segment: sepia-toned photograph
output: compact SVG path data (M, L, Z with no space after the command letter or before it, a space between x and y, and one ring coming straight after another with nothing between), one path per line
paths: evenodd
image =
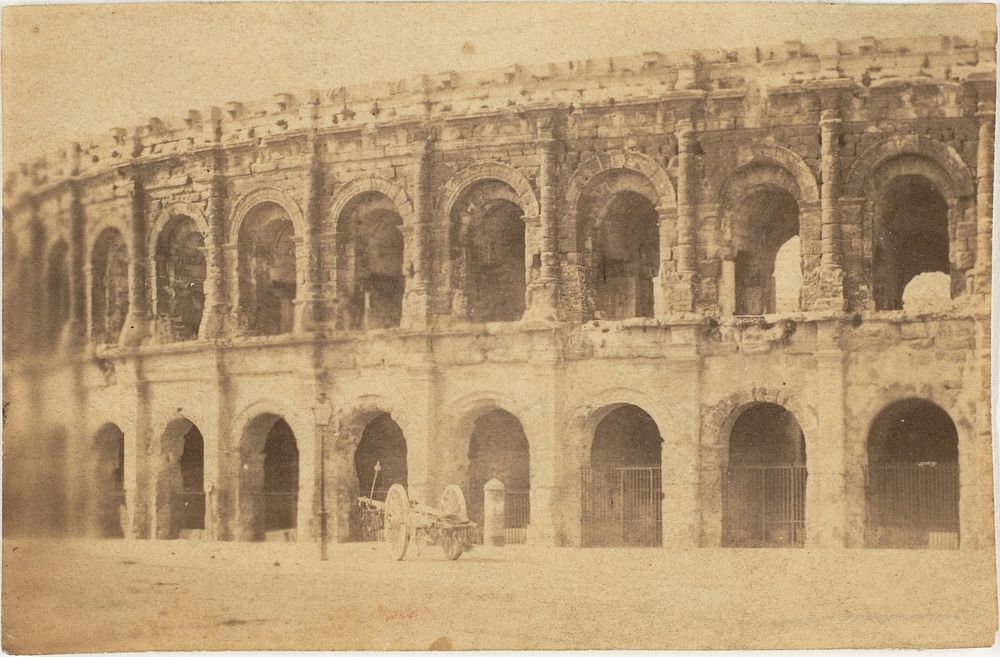
M994 4L386 3L283 3L4 6L2 21L2 650L10 655L166 651L960 648L993 646L998 628L990 343L997 26Z

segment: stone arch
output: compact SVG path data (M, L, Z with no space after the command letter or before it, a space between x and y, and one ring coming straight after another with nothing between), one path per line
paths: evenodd
M338 511L338 523L344 536L354 540L377 540L379 527L367 524L353 500L357 497L374 495L376 499L381 499L391 484L399 483L408 488L409 483L407 434L404 425L389 408L384 399L370 396L358 400L348 413L342 414L339 423L340 437L338 467L340 474L338 478L339 497L353 502ZM381 464L378 472L373 471L376 463Z
M505 183L513 189L517 196L518 202L528 220L538 219L540 212L540 207L535 193L530 182L522 174L512 167L500 162L477 162L468 166L452 177L442 189L442 199L441 206L446 216L451 216L454 205L463 193L471 186L481 181L490 180L496 180Z
M446 257L444 264L444 277L451 289L453 317L475 321L514 321L520 318L526 307L526 282L533 279L540 264L540 210L535 192L530 182L518 170L499 162L476 162L457 173L444 185L440 207L448 222Z
M132 262L126 235L113 225L105 225L94 239L89 255L89 264L91 273L90 290L90 317L91 335L95 341L107 343L117 342L125 323L131 303L129 281Z
M950 297L958 297L965 291L968 278L975 266L975 247L961 236L967 231L975 232L975 182L972 174L958 153L950 145L919 135L889 137L872 146L860 156L850 170L844 194L857 199L864 240L864 267L855 275L861 278L855 283L867 287L867 299L879 310L899 309L902 289L906 285L907 267L898 267L913 256L926 264L910 263L923 271L943 271L951 278ZM899 187L907 185L928 188L928 195L941 197L931 205L944 205L924 230L922 222L911 222L912 226L898 225L897 217L911 214L925 205L914 202L912 208L906 208L910 193L897 193ZM941 304L948 305L949 299L941 299ZM890 285L884 284L889 278L895 281Z
M586 439L579 439L580 436L592 436L594 429L607 413L622 405L630 405L639 407L651 415L658 426L677 429L670 436L671 442L684 441L690 438L686 432L680 433L688 424L675 411L662 403L663 400L651 395L645 391L625 386L613 386L599 389L586 395L583 401L568 409L564 416L565 420L562 424L562 429L565 434L579 437L570 450L575 461L571 467L576 467L590 460L590 446Z
M340 439L339 448L348 451L355 449L360 438L360 432L371 418L380 413L387 413L398 423L405 433L411 429L411 419L406 410L406 405L404 401L378 394L366 394L355 397L340 407L335 421Z
M413 254L413 245L407 245L407 236L413 233L413 207L404 190L381 178L363 178L350 182L336 194L331 215L335 237L333 270L336 301L335 321L338 329L389 328L399 326L402 319L402 309L408 269L412 276L415 266L411 261L408 267L405 260Z
M584 300L585 314L612 320L653 316L658 285L662 276L661 263L663 252L671 247L674 223L665 219L665 213L676 206L675 189L666 171L651 158L632 151L614 151L594 156L581 164L568 183L566 198L567 209L574 223L571 229L581 258L586 295Z
M92 223L89 215L86 231L86 251L87 262L91 263L94 250L98 242L107 229L117 230L123 237L124 244L128 254L128 260L132 261L132 244L130 239L131 229L128 219L117 212L103 213L95 217Z
M343 213L354 200L361 195L374 192L382 194L392 201L406 226L412 225L416 220L414 206L409 196L403 187L392 181L372 175L356 178L339 187L332 197L329 216L335 223Z
M198 206L188 203L176 203L161 211L157 216L151 233L147 252L152 261L149 268L151 279L151 307L155 318L157 341L168 342L197 339L205 310L212 303L208 295L212 287L208 282L208 257L212 242L204 215Z
M608 172L622 169L635 171L648 179L656 190L658 197L654 203L657 207L676 207L676 192L668 174L664 168L652 158L636 151L618 149L591 156L578 167L567 182L565 197L566 207L572 216L576 217L579 209L577 205L587 189L597 177Z
M727 183L743 170L759 166L778 168L788 173L795 182L795 190L793 194L801 203L819 202L819 190L815 175L800 155L789 149L781 146L769 144L751 144L739 147L734 156L728 158L710 175L707 190L709 199L716 199L722 203L722 196Z
M261 540L270 531L279 531L288 539L298 524L299 491L302 467L299 440L289 421L281 414L260 410L260 406L256 409L247 409L252 415L245 414L240 418L239 449L239 470L236 495L237 515L237 535L242 540Z
M805 437L807 459L811 457L810 442L816 431L816 413L806 405L801 398L790 390L766 387L756 387L735 392L721 399L708 408L702 419L701 435L711 440L716 447L724 447L724 442L742 410L756 403L769 403L784 407L794 415L802 428Z
M228 426L227 435L239 439L245 434L250 424L259 416L272 415L284 419L298 437L307 424L293 408L273 398L260 398L246 405L233 417Z
M129 526L127 510L126 489L124 476L126 445L124 433L118 424L111 422L105 422L92 434L89 457L90 467L89 488L94 500L91 524L100 536L108 538L125 536Z
M580 533L582 546L660 546L663 539L663 496L662 465L664 441L660 425L648 408L620 401L600 406L589 413L584 425L591 430L582 436L589 457L582 464L579 476Z
M231 264L231 296L236 332L251 335L275 335L291 333L297 329L298 316L306 286L302 285L308 274L309 231L298 205L286 194L273 189L260 189L246 195L236 205L229 248L236 248Z
M961 530L960 429L953 415L944 407L925 397L905 396L881 406L870 422L866 437L865 544L870 547L919 548L958 548Z
M499 463L500 477L507 490L508 542L525 542L524 530L530 519L530 502L532 449L530 415L508 395L497 391L478 391L461 397L448 407L455 409L449 416L447 452L452 456L445 469L448 474L446 481L460 483L464 488L471 518L481 524L483 485L493 476L494 464ZM514 433L509 441L496 441L495 429L498 424ZM497 444L487 445L482 439L488 439Z
M863 197L867 187L878 169L887 161L903 156L917 156L933 161L946 172L950 182L946 191L952 198L975 195L975 179L962 158L951 146L921 135L890 136L873 145L858 157L852 166L845 180L844 195L851 197Z
M722 531L724 527L724 493L730 464L729 443L731 432L743 413L752 407L767 404L782 407L794 418L802 432L805 456L805 471L821 472L824 464L816 460L822 457L822 446L813 444L818 431L816 414L799 395L788 389L761 386L736 391L710 405L703 407L700 433L706 449L702 450L701 485L700 504L703 515L702 535L704 540L713 545L726 544ZM799 484L797 477L804 478L805 472L791 475L793 484Z
M287 192L271 187L266 187L253 190L243 195L234 205L229 217L229 244L236 244L240 234L240 230L244 220L256 206L267 203L279 206L286 212L294 227L295 235L300 238L305 236L309 232L305 217L300 206Z
M196 424L180 413L167 422L162 432L158 434L154 456L156 538L163 539L177 538L188 532L201 533L207 528L207 514L204 455L206 450L205 438Z
M173 219L180 217L187 217L194 221L198 230L205 238L206 248L211 245L208 221L201 207L195 204L186 202L174 202L157 212L150 226L146 253L155 254L160 237L164 230Z

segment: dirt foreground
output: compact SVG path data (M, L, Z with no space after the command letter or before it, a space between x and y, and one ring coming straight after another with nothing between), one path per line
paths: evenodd
M435 546L402 562L391 562L380 544L332 545L328 562L319 562L316 547L273 543L225 543L186 541L52 541L7 539L3 543L3 650L14 653L253 649L427 649L433 645L458 649L880 647L984 646L993 643L997 625L993 554L986 552L855 550L755 550L707 549L679 553L655 549L479 548L450 563Z

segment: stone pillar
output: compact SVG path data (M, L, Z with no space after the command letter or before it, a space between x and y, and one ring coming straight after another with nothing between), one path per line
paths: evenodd
M671 256L676 224L678 215L676 207L666 207L658 206L656 210L658 218L658 234L660 259L659 268L659 275L654 280L654 318L663 319L670 315L671 307L671 297L669 289L664 283L674 269L675 264Z
M151 436L150 415L148 399L148 389L141 366L141 361L137 361L134 368L121 368L118 373L121 390L135 390L134 416L131 412L126 415L128 421L121 428L124 434L125 448L124 478L129 522L125 532L126 537L138 539L152 538L153 525L152 520L155 516L155 507L150 507L155 501L154 488L157 482L157 473L153 464L158 463L160 443Z
M843 547L845 543L845 528L848 506L857 505L858 499L847 499L845 481L847 476L845 409L845 357L843 352L834 348L833 342L839 323L835 321L825 321L818 324L819 340L826 348L816 353L816 379L813 384L815 393L816 422L812 423L809 418L798 417L806 437L806 454L807 472L805 504L806 544L812 547ZM851 472L852 480L856 480L857 472ZM855 496L858 492L855 487L850 493ZM861 505L865 504L862 491Z
M528 284L525 318L542 320L555 319L558 306L559 282L557 166L556 152L557 142L552 135L542 136L538 149L540 167L538 183L540 195L539 223L540 231L540 267L537 279Z
M409 232L410 239L406 242L411 252L403 255L408 258L411 274L406 280L406 289L404 293L401 325L410 328L425 328L430 320L430 278L432 267L430 247L433 219L431 215L432 193L430 174L433 154L434 139L432 134L425 141L416 159L414 174L413 197L414 211L413 224L403 229Z
M959 429L959 484L960 548L964 550L994 550L995 542L993 489L990 485L994 477L992 451L993 444L992 425L990 343L990 315L984 312L975 318L975 351L979 373L977 413L968 423L955 422ZM968 431L963 430L963 425L968 426Z
M86 221L85 210L82 200L82 190L76 181L70 183L70 233L68 270L69 268L69 315L60 340L63 349L70 352L78 350L85 342L87 333L86 320L87 316L86 295L87 278L85 271L87 263L85 228Z
M146 228L147 224L145 194L142 180L138 173L133 173L131 195L131 221L129 233L130 246L129 271L129 307L120 339L120 344L124 346L139 346L150 334L151 314L149 308L149 297L147 267L148 261L146 238Z
M406 379L410 387L411 395L407 398L412 401L414 412L406 414L405 418L397 418L403 430L407 448L407 487L409 496L432 506L436 504L438 496L447 484L461 482L435 481L432 475L441 459L440 450L441 441L438 436L436 385L436 366L430 362L406 369Z
M678 196L676 242L673 248L675 267L664 287L670 290L670 311L676 313L690 312L694 309L697 272L697 185L696 176L695 135L692 121L685 119L677 122L678 165L677 192ZM661 245L661 252L670 245Z
M841 311L845 310L844 279L844 260L845 246L838 203L840 195L839 164L840 153L839 142L842 121L838 109L826 109L821 112L820 129L821 155L820 220L820 259L818 271L806 271L803 284L814 289L803 289L804 309L817 309ZM806 239L811 236L803 235L802 244L803 254L807 253Z
M226 287L227 273L224 263L225 233L225 181L222 173L224 162L224 153L220 147L213 151L213 167L210 194L207 205L207 217L209 234L205 236L206 259L205 306L199 333L199 339L213 339L223 336L225 329L225 321L230 311L228 303L229 295Z
M235 241L222 244L221 251L223 255L222 266L228 276L227 285L228 311L225 322L225 335L229 337L238 337L246 334L246 322L244 318L246 299L241 298L240 281L240 267L238 241L238 236Z
M506 532L505 499L505 485L494 477L484 485L484 519L483 536L484 546L504 547Z
M319 148L319 140L315 129L316 117L316 109L314 104L311 113L311 119L314 124L308 135L307 148L309 155L309 165L306 177L305 194L305 208L306 234L302 236L302 258L297 258L297 277L301 278L301 290L297 285L295 302L294 333L308 333L314 331L324 320L322 273L321 268L321 236L323 228L323 206L322 202L324 182L322 165Z
M564 366L554 354L543 357L544 361L538 363L538 371L531 384L536 396L535 413L521 419L530 445L530 521L527 531L527 544L551 546L564 544L573 540L566 534L579 533L580 496L579 492L580 470L575 458L573 437L567 435L562 424L562 400L566 397L563 388Z
M319 466L316 473L317 489L316 493L317 507L316 529L318 535L321 531L324 511L326 518L326 529L329 543L351 541L350 528L350 518L351 510L359 494L356 474L353 465L353 443L345 438L345 434L337 430L335 425L317 427L316 459ZM323 500L322 506L318 501Z
M976 265L977 272L976 293L989 297L991 286L992 229L993 199L995 108L992 102L979 102L977 117L979 121L977 155L977 218Z
M669 424L659 426L664 443L661 450L661 486L663 497L661 505L662 523L662 547L670 549L690 549L698 546L701 530L701 511L699 501L701 470L699 437L700 431L697 392L699 386L698 360L673 363L674 375L690 381L688 388L692 393L690 397L673 406Z

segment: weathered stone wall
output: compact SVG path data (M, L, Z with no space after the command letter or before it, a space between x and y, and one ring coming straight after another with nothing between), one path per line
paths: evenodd
M806 435L806 543L853 547L863 544L865 447L871 420L890 402L913 395L946 409L960 432L962 547L992 546L988 344L992 203L994 36L975 42L953 38L801 44L734 52L663 54L470 74L451 73L366 88L277 95L269 103L234 104L107 135L7 173L4 204L4 328L9 418L5 457L26 459L35 435L66 432L66 523L76 531L94 530L93 436L113 422L126 436L125 475L130 536L156 537L165 432L178 417L195 424L204 436L208 535L227 540L241 534L241 452L262 413L285 418L295 435L300 457L298 524L301 541L315 536L322 490L332 536L345 541L357 482L352 457L367 421L388 412L405 434L410 495L434 502L443 485L467 472L469 436L477 416L495 408L511 412L523 425L531 453L531 540L561 545L580 542L580 477L599 420L621 404L636 404L654 419L663 439L663 543L668 546L718 545L721 539L720 468L727 463L729 429L742 408L757 402L779 403L793 414ZM872 290L885 190L903 176L926 180L946 208L952 299L942 299L936 315L876 308ZM739 318L738 252L756 249L764 264L793 230L801 239L802 292L799 311L761 318ZM165 273L159 240L182 218L203 237L203 307L198 333L164 330L157 323ZM523 319L485 323L477 320L492 285L523 279L506 271L488 281L475 267L495 246L479 222L499 211L524 225ZM127 261L120 335L102 338L100 239L109 228L119 231ZM258 289L270 285L272 298L288 295L277 330L256 327ZM3 485L30 500L38 466L18 476L15 459ZM655 223L655 244L620 231L637 212ZM262 213L286 224L280 267ZM640 316L605 322L598 313L609 303ZM68 289L68 312L36 301ZM61 248L67 253L65 275L46 266ZM643 286L639 272L655 273L650 294ZM30 506L8 526L29 525ZM59 333L55 350L37 337Z

